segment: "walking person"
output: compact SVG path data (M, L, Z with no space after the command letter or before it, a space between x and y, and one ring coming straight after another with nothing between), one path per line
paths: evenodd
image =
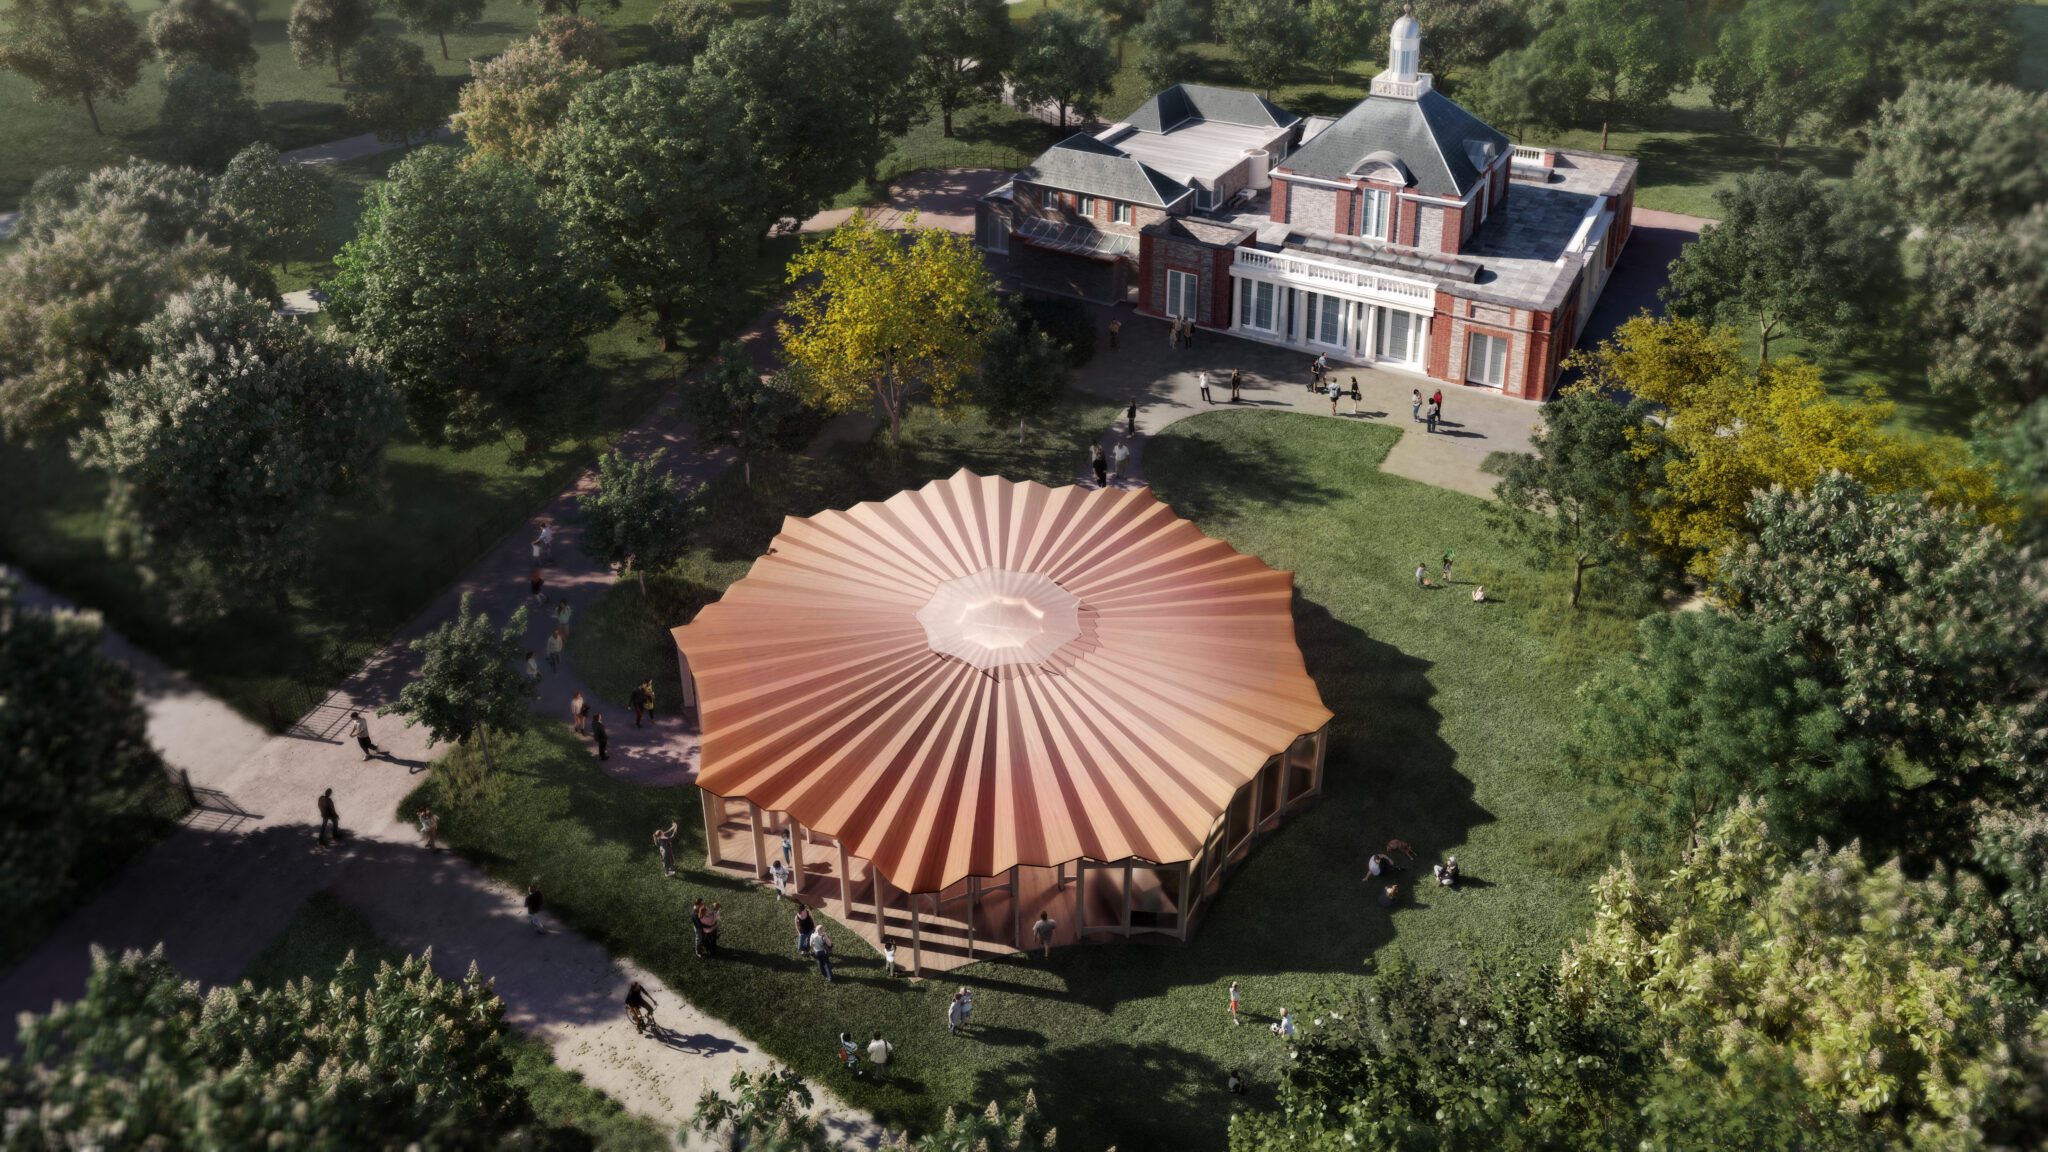
M1240 393L1242 378L1241 371L1234 368L1231 373L1230 386L1231 391L1230 402L1234 404L1240 402Z
M859 1047L848 1032L842 1031L839 1035L839 1059L846 1070L856 1077L863 1075L858 1065L859 1055Z
M1436 409L1440 415L1443 405L1443 394L1440 388L1435 388L1429 399L1430 405Z
M1319 387L1328 373L1328 363L1327 354L1319 354L1312 365L1312 374L1315 385Z
M545 645L545 651L549 666L551 671L559 671L559 666L565 643L566 635L563 629L558 627L551 630Z
M582 692L578 691L572 695L570 705L572 732L576 734L583 734L588 716L588 705Z
M1119 337L1121 329L1121 322L1119 318L1113 316L1108 325L1109 347L1112 352L1119 349Z
M557 627L565 643L569 635L572 608L566 598L559 598L554 616Z
M652 997L636 979L630 983L624 999L625 1006L629 1019L641 1034L647 1033L652 1026L655 1003Z
M525 674L529 681L537 685L541 678L538 662L534 653L529 650L525 656Z
M533 567L540 568L543 564L544 543L537 534L530 544Z
M689 917L693 943L693 955L701 959L705 955L706 927L704 919L705 901L700 897L694 900L690 908Z
M810 943L810 951L820 973L828 983L834 981L831 959L833 943L822 928L814 928Z
M793 843L791 829L785 825L780 836L780 849L785 865L793 867ZM791 876L794 880L794 872Z
M1214 403L1211 393L1208 373L1204 370L1198 373L1198 385L1200 398L1206 403Z
M885 970L885 975L893 977L896 973L896 957L897 945L892 937L882 936L882 954Z
M1350 379L1349 395L1352 405L1352 414L1355 416L1360 414L1360 406L1362 398L1362 393L1358 382L1355 376Z
M550 521L543 519L540 524L537 540L541 546L541 564L552 564L554 559L553 546L555 531Z
M544 901L536 880L531 884L525 898L524 906L530 923L536 933L544 935L545 929L541 916L544 906Z
M537 603L544 604L545 600L543 593L545 577L540 565L536 564L531 567L528 577L531 597Z
M893 1056L893 1045L884 1039L880 1032L875 1032L867 1048L868 1059L873 1070L875 1079L879 1081L886 1079L888 1068Z
M1040 917L1032 924L1032 931L1040 946L1043 959L1049 959L1051 942L1056 929L1056 922L1050 917L1049 910L1042 910Z
M1242 1026L1242 1021L1240 1014L1241 1003L1240 998L1240 988L1238 980L1232 980L1229 986L1229 1013L1233 1026Z
M810 953L816 932L816 925L809 908L799 900L797 910L793 918L797 938L796 951L799 957Z
M338 811L332 797L332 788L327 788L318 799L317 807L320 818L319 841L322 845L327 844L330 830L337 843L341 835L338 819Z
M1191 316L1183 317L1182 350L1191 350L1195 334L1195 324Z
M1126 410L1127 428L1127 436L1136 436L1136 421L1138 413L1138 404L1137 397L1133 396Z
M787 899L787 888L790 874L787 866L779 859L771 861L768 871L769 880L776 893L778 900Z
M1433 402L1428 407L1425 415L1428 434L1436 433L1441 411L1439 403Z
M641 727L643 714L651 718L654 705L654 693L653 682L651 678L635 688L633 701L635 724L636 729Z
M1170 349L1178 350L1180 337L1180 327L1177 319L1169 319L1169 343Z
M962 986L951 999L947 1012L947 1022L950 1034L957 1036L966 1023L969 1012L969 991Z
M359 711L350 711L349 716L351 733L362 752L365 762L375 755L390 755L385 750L374 744L371 738L366 721Z
M420 808L416 814L419 829L424 838L426 848L430 851L437 850L437 843L439 819L438 815L428 808Z
M1328 387L1331 411L1333 417L1338 415L1338 408L1339 398L1343 395L1342 386L1333 381Z
M592 717L590 728L596 747L597 757L600 761L608 760L608 733L604 725L601 712Z
M665 877L672 877L676 874L673 862L673 842L679 831L679 819L665 829L657 829L653 834L653 842L657 850L661 866Z
M1414 573L1416 585L1419 589L1428 587L1428 583L1426 577L1426 566L1422 564L1418 563Z
M1453 560L1452 550L1446 548L1441 559L1441 577L1444 583L1449 584L1451 580Z
M1131 456L1131 452L1128 439L1118 441L1114 449L1115 474L1120 485L1128 478L1129 464Z
M1411 417L1411 422L1421 422L1421 412L1423 399L1418 389L1412 390Z
M708 906L705 919L707 948L714 956L717 952L722 922L722 903L713 899Z
M1095 476L1098 488L1106 488L1108 484L1108 462L1100 442L1091 445L1091 467Z

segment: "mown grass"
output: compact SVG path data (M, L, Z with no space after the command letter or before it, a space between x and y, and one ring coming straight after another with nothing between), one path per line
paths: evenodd
M1260 1023L1363 971L1390 948L1438 964L1469 945L1548 958L1584 923L1586 884L1609 856L1610 827L1555 764L1577 681L1630 638L1641 601L1566 611L1557 578L1528 571L1482 518L1483 501L1379 472L1398 430L1281 414L1234 412L1201 415L1168 428L1147 446L1147 470L1161 495L1209 531L1296 573L1298 639L1336 721L1327 796L1263 845L1227 883L1190 945L1091 945L1065 949L1046 964L1022 958L981 964L924 984L883 977L877 957L843 932L841 980L830 986L791 955L785 907L757 888L704 870L694 789L647 790L603 779L561 725L536 725L506 752L498 797L448 821L455 845L502 878L546 877L551 906L777 1056L891 1122L927 1124L952 1105L977 1107L1034 1089L1069 1147L1220 1149L1231 1107L1262 1104L1287 1055ZM970 419L952 426L920 421L894 472L899 487L956 465L1065 483L1078 464L1072 437L1055 427L1020 454L1013 439ZM1361 885L1367 855L1397 835L1430 859L1453 852L1477 882L1452 894L1418 888L1387 914ZM859 455L790 465L773 505L808 512L821 475L854 488L824 494L843 506L892 473ZM901 1077L891 1086L842 1082L832 1068L833 1036L880 1030L899 1046ZM733 514L730 539L707 541L683 568L685 578L716 586L740 576L762 540L755 517ZM725 958L692 959L681 913L698 894L725 902ZM647 830L680 816L685 830L680 879L666 882L645 850ZM978 1032L955 1039L944 1031L946 996L958 982L976 987ZM1454 549L1459 583L1444 591L1415 589L1412 569ZM1241 979L1253 1026L1232 1029L1224 1010L1229 981ZM1223 1092L1224 1072L1238 1066L1262 1088L1246 1101ZM1076 404L1057 423L1100 429L1105 411ZM404 805L441 804L438 775ZM1484 581L1492 603L1473 604L1469 581Z
M539 1118L550 1127L574 1131L554 1133L550 1147L589 1147L595 1152L666 1152L670 1145L666 1135L654 1122L630 1113L604 1093L587 1085L579 1074L556 1064L544 1043L508 1029L507 1044L513 1060L513 1081L525 1090ZM344 959L353 952L358 964L356 980L366 987L381 963L400 964L406 957L383 940L363 917L327 892L312 896L298 911L282 935L250 964L246 977L260 987L275 987L309 977L319 985L331 980Z

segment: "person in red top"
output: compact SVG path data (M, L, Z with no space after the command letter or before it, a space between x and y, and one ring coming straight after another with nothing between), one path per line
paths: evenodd
M1443 395L1439 387L1432 394L1429 402L1440 410L1443 402Z

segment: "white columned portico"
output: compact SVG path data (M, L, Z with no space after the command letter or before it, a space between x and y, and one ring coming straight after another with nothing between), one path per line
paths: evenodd
M1231 332L1244 337L1329 355L1335 358L1421 372L1427 359L1428 335L1435 307L1436 286L1432 281L1286 252L1241 248L1235 251L1230 271L1234 287ZM1321 339L1329 327L1320 322L1335 301L1335 340Z

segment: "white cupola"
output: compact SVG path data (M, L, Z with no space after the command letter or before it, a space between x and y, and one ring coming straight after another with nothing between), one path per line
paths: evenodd
M1432 76L1419 70L1421 29L1412 12L1412 4L1405 4L1401 15L1392 26L1389 39L1389 64L1387 69L1372 81L1371 95L1413 100L1432 87Z

